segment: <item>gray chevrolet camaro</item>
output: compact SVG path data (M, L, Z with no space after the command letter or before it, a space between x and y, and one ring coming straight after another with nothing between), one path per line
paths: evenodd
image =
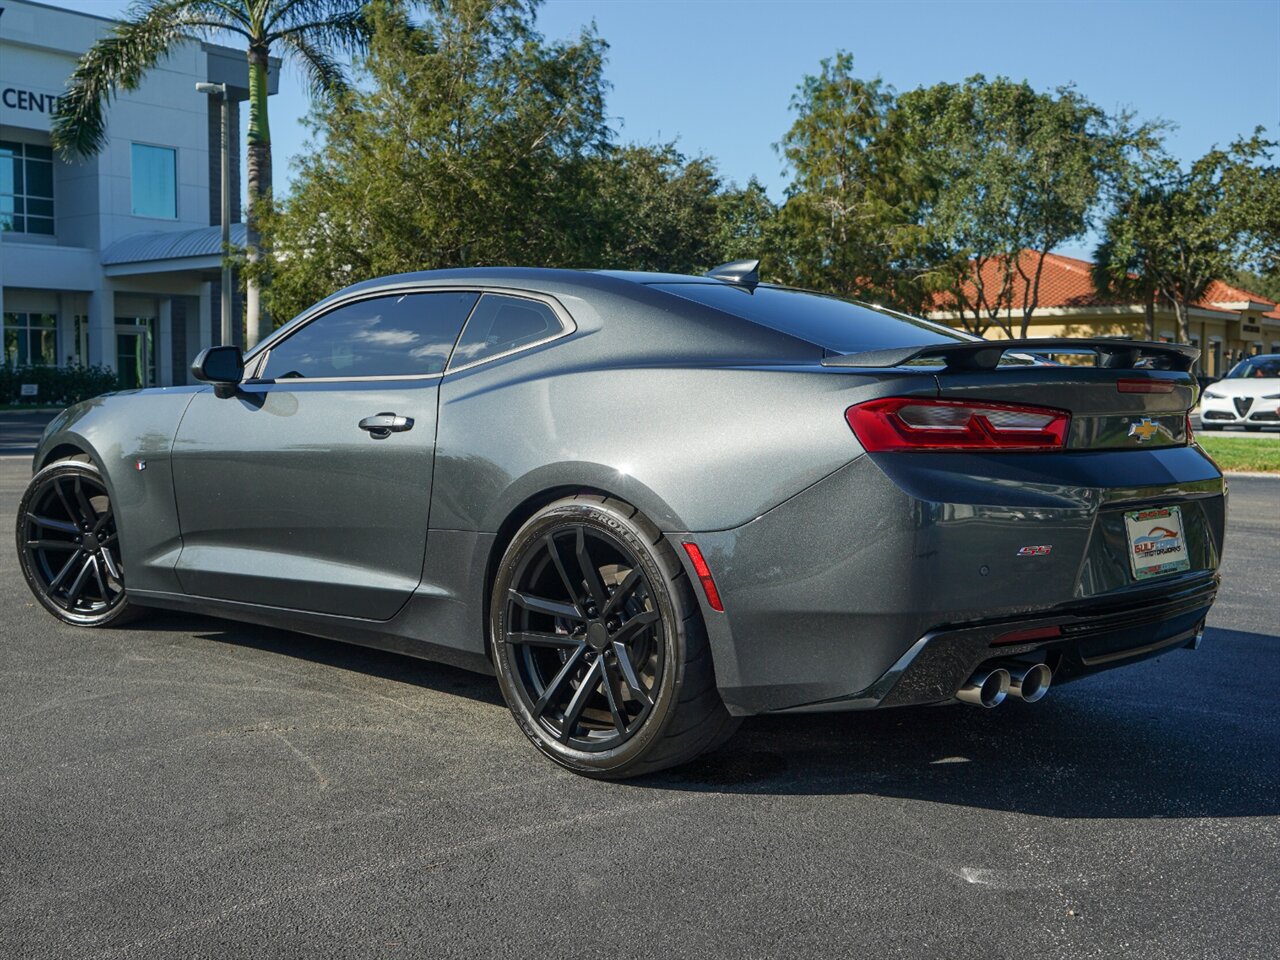
M1225 479L1192 440L1186 415L1196 397L1192 347L1121 340L984 341L880 308L760 282L749 260L699 276L509 268L456 270L389 277L353 285L306 311L244 357L234 346L206 349L192 368L200 385L116 393L67 408L46 429L17 518L17 546L24 575L39 603L67 624L106 627L152 607L198 611L492 671L522 731L549 758L578 773L619 779L681 763L727 739L743 715L961 702L991 707L1008 698L1036 702L1053 684L1197 642L1216 592L1225 513Z

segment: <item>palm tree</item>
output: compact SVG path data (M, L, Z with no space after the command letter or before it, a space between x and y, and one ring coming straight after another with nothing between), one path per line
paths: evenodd
M119 90L135 90L148 72L167 57L172 47L191 39L233 34L246 41L249 67L249 118L247 140L247 170L251 225L259 204L269 203L272 175L271 145L268 118L267 79L269 57L277 53L301 67L313 96L327 96L346 88L346 77L336 55L365 48L368 33L361 0L136 0L125 18L81 58L57 107L51 141L64 158L95 156L107 143L105 108ZM250 344L266 334L258 306L257 282L250 277L246 307L246 332ZM259 258L256 232L250 230L249 260Z

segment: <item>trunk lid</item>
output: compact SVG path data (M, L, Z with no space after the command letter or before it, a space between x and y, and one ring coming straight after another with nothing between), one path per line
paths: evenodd
M1187 414L1196 400L1196 383L1188 372L1131 370L1045 364L1041 365L1003 365L986 373L938 373L939 396L946 399L1016 403L1056 408L1071 413L1071 423L1066 442L1066 449L1144 449L1187 444Z

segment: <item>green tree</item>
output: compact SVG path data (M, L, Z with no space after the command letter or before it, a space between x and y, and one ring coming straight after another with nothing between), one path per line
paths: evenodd
M915 309L920 306L920 289L902 268L916 241L918 196L904 166L901 144L889 120L895 103L894 91L879 79L865 80L854 76L853 56L843 52L822 62L819 74L806 76L791 99L794 121L777 146L792 173L785 202L777 214L776 235L779 252L772 266L788 282L845 296L857 296Z
M246 43L249 68L249 117L247 141L247 176L251 218L269 206L272 180L267 78L269 58L276 53L300 66L315 96L330 96L345 89L345 76L335 56L362 48L366 34L361 0L137 0L125 17L83 55L71 77L66 94L60 98L52 129L53 145L66 157L95 155L107 144L106 108L120 90L135 90L152 69L167 58L174 47L195 38L217 38L231 33ZM246 314L247 335L251 344L265 332L259 327L257 284L251 276ZM258 258L251 233L250 259Z
M940 84L901 95L893 119L924 198L919 214L923 235L922 249L931 287L946 291L962 311L966 326L979 334L996 325L1009 336L1026 336L1031 318L1038 307L1043 264L1049 251L1087 232L1106 189L1119 174L1128 154L1158 134L1158 124L1134 128L1128 115L1112 118L1069 86L1042 94L1026 83L977 75L960 84Z
M1231 276L1236 270L1272 268L1280 252L1280 177L1271 159L1277 144L1264 138L1260 129L1252 137L1235 140L1227 149L1213 149L1185 170L1168 158L1149 166L1143 177L1130 185L1129 195L1121 197L1114 214L1107 221L1098 253L1100 263L1113 279L1124 273L1135 275L1121 282L1146 284L1171 303L1177 316L1179 341L1190 342L1189 307L1200 299L1212 280Z
M369 277L404 271L489 264L580 265L605 238L598 217L599 167L606 163L608 130L604 118L603 41L590 29L571 41L549 43L534 29L535 5L514 0L430 0L423 23L414 23L400 4L379 1L367 10L372 32L367 56L357 64L358 82L332 105L312 111L313 146L299 160L291 196L264 225L276 253L269 307L282 320L339 287Z
M717 263L713 240L721 213L721 181L713 162L706 157L685 158L672 143L655 147L634 145L611 149L591 163L594 228L599 240L592 251L583 251L583 263L613 268L670 272L697 272Z

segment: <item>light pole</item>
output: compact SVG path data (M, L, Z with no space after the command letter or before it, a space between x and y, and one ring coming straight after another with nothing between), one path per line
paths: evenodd
M229 99L227 85L223 83L197 82L195 88L197 92L220 97L221 101L221 237L223 253L221 284L221 345L232 344L231 273L227 260L227 253L230 243L230 210L231 204L229 114Z

